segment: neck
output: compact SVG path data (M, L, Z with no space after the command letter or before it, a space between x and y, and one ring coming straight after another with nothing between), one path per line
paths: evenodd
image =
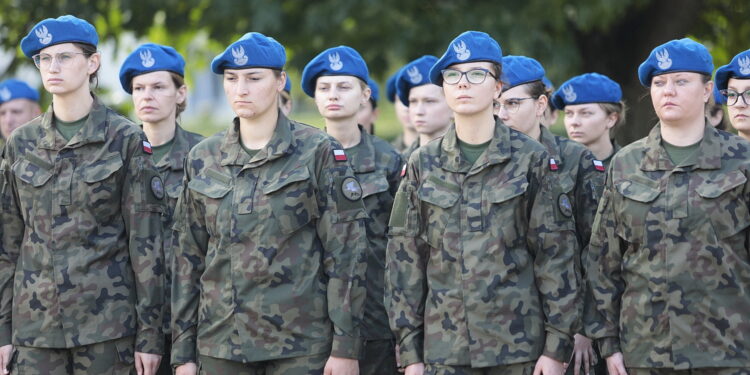
M692 145L698 142L702 139L704 134L705 120L704 116L701 116L694 120L679 122L661 122L661 135L663 140L674 146L687 146Z
M459 139L466 143L473 144L482 144L491 140L494 135L495 121L493 117L492 107L490 106L487 110L470 115L466 115L455 113L456 132Z
M601 160L607 159L610 155L611 156L614 150L614 147L607 133L607 135L601 137L594 142L587 145L586 146L594 155L596 159Z
M541 123L538 123L538 125L531 127L529 131L526 135L527 135L533 139L539 141L541 140Z
M165 119L156 123L143 122L143 130L149 142L154 146L162 145L170 141L174 138L176 131L176 124L175 117L172 115Z
M403 134L403 140L404 144L408 147L409 146L413 143L419 138L419 134L415 130L404 127Z
M432 133L428 134L422 133L419 134L419 142L420 146L425 145L433 140L438 138L444 135L445 131L444 129L442 132ZM446 129L448 128L447 126Z
M351 118L341 119L325 119L326 128L326 132L340 143L344 149L352 148L360 143L361 139L361 134L356 121L356 116L352 116Z
M240 139L244 146L253 150L258 150L264 147L271 139L274 133L278 119L278 112L275 110L270 110L265 113L253 118L239 118L240 128Z
M750 141L750 131L739 131L738 129L738 135L746 140Z
M76 121L84 117L91 112L93 106L94 100L87 88L85 91L81 90L65 95L53 95L54 113L55 117L60 120L66 122L71 122Z

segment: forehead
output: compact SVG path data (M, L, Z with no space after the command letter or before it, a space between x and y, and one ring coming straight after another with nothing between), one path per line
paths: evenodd
M348 83L354 85L361 81L359 78L353 76L343 75L338 75L324 76L326 75L317 77L317 84L335 84Z
M9 101L0 104L0 111L11 110L23 110L29 108L33 102L31 100L23 98L19 98L17 99L13 99Z
M697 79L701 77L701 73L689 72L672 72L668 73L662 74L653 77L653 80L660 79L680 79L678 78L687 79Z
M257 74L258 75L270 74L274 71L272 69L264 68L246 68L244 69L225 69L224 72L225 75L249 75L253 74L253 75Z
M517 98L525 96L528 92L527 90L528 84L520 84L522 85L515 86L507 90L502 93L500 99L505 100L513 98Z
M565 111L571 111L575 112L580 111L595 111L601 108L599 104L595 103L586 103L584 104L570 104L565 106Z
M146 73L133 77L132 82L133 85L141 84L146 85L156 83L160 83L167 82L171 81L171 76L169 72L165 71L155 71Z
M51 46L42 49L39 53L53 54L65 52L82 52L82 50L78 47L72 43L63 43Z
M488 70L492 70L493 64L489 62L477 61L475 62L471 62L455 64L448 66L449 69L453 69L463 71L467 71L473 69L479 68L483 68Z
M728 81L728 88L730 88L741 91L744 91L750 88L750 79L730 78Z
M443 97L444 95L442 87L432 84L427 84L414 87L409 90L409 97Z

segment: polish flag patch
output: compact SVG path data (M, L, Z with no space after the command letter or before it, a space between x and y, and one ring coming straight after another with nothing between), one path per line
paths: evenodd
M152 154L152 148L151 144L147 141L143 141L143 148L144 152L148 154Z
M557 162L554 158L550 158L549 163L549 169L552 171L556 171L558 170L558 166Z
M605 170L605 168L603 162L595 159L593 162L594 165L596 170L599 171L604 172Z
M402 168L400 175L402 177L404 177L406 175L407 169L407 164L405 163Z
M337 161L347 161L347 157L343 149L334 149L333 151L334 159Z

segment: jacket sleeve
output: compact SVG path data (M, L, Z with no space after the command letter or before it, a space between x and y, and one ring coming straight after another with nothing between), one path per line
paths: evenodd
M143 148L144 134L132 135L128 147L127 174L124 183L121 205L128 241L130 261L135 276L136 312L137 316L136 351L155 354L162 354L164 345L163 322L164 296L164 279L165 267L163 249L161 216L165 209L165 198L164 185L149 155Z
M399 345L401 365L406 366L411 364L423 362L424 332L424 313L427 290L426 266L428 250L427 245L419 236L420 229L419 216L420 207L417 195L418 173L416 167L418 154L412 157L407 167L407 172L396 194L389 224L389 239L386 252L386 288L385 303L389 318L389 323Z
M172 334L173 338L171 363L174 367L188 362L197 363L197 354L196 349L197 337L198 312L200 300L200 278L205 269L205 257L208 244L209 236L205 222L204 210L188 188L192 175L192 171L189 167L190 163L189 157L185 162L185 174L182 193L178 200L175 212L175 219L173 228L177 233L179 244L174 250L174 260L175 268L173 272L172 295Z
M317 168L318 203L320 210L320 217L317 223L317 233L324 247L323 262L324 272L327 278L327 302L329 318L333 324L334 332L331 356L358 359L362 346L360 334L366 293L365 277L366 269L366 253L367 241L364 223L366 215L361 197L361 187L347 161L334 161L332 143L319 148Z
M606 358L617 352L621 351L619 341L619 322L620 302L624 287L621 270L622 259L621 240L615 231L616 223L614 214L613 199L615 193L611 178L612 167L610 166L605 187L599 205L593 227L589 250L586 260L588 273L587 278L595 301L598 320L592 322L586 321L586 334L597 341L602 357Z
M534 186L530 202L529 227L527 236L528 246L534 257L534 273L546 320L545 325L546 336L543 355L562 361L567 362L572 351L572 335L579 331L582 299L575 267L576 257L579 252L579 245L576 237L574 220L563 213L561 207L564 203L566 193L562 192L555 176L548 171L544 162L550 158L545 153L537 160L532 161L530 185Z
M23 218L19 209L13 176L11 170L11 163L6 157L0 164L0 206L2 221L0 228L2 232L2 239L0 251L0 346L11 344L12 338L12 310L14 287L14 275L25 228Z

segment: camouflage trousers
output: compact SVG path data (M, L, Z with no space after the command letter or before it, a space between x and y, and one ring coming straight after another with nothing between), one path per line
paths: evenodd
M98 374L127 375L136 373L134 363L134 336L127 337L89 345L65 349L36 348L30 347L16 346L13 360L11 364L12 368L11 374L28 375L66 375L70 374L77 375Z
M322 375L326 362L329 357L328 353L313 355L249 363L245 363L199 355L199 375Z
M628 375L750 375L750 368L703 368L684 370L677 370L665 368L628 368L627 371Z
M360 375L396 375L400 374L398 371L395 354L395 340L391 339L383 340L365 340L362 352L359 362Z
M532 375L534 371L535 362L526 362L517 364L479 368L472 368L468 366L448 366L433 364L426 364L424 375Z

